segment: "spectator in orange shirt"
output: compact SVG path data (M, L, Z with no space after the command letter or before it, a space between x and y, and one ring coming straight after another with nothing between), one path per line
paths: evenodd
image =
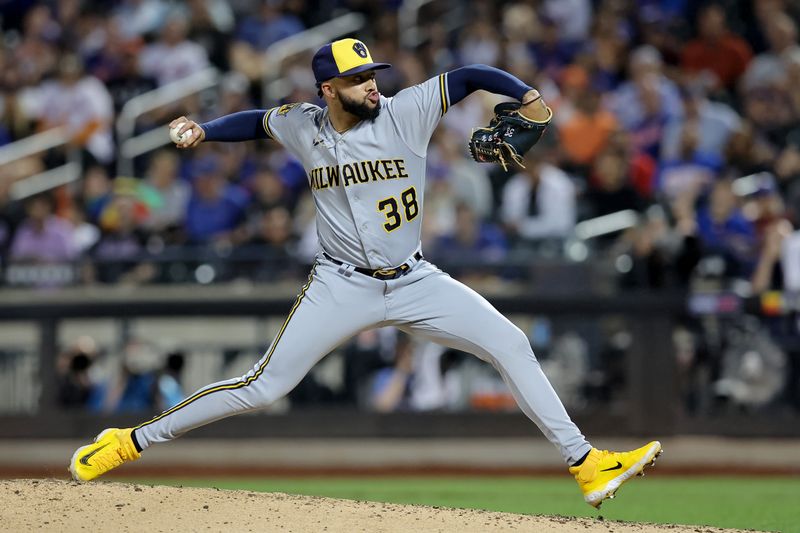
M565 90L566 94L573 93L573 107L568 107L564 110L567 117L559 126L559 135L565 155L569 164L578 170L590 167L599 153L603 151L608 144L612 135L618 128L618 123L614 115L609 111L601 108L600 103L601 94L589 86L588 77L583 69L571 65L565 72L562 82L566 89L574 89L574 91Z
M709 86L714 90L721 89L733 89L736 82L746 69L753 55L750 45L743 39L729 30L724 9L720 4L710 3L702 8L699 13L697 25L698 36L686 45L682 54L681 65L684 70L693 75L705 75L712 74L714 78Z

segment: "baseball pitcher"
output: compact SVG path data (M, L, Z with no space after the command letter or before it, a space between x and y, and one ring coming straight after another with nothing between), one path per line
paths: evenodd
M610 452L593 448L572 421L542 371L525 334L476 293L425 260L420 244L425 185L426 152L430 138L444 113L479 88L518 100L498 105L489 126L474 131L469 148L476 161L513 165L538 141L553 115L537 91L506 72L483 65L473 65L446 72L388 98L380 94L374 73L391 65L373 62L368 48L356 39L344 39L322 46L311 61L318 90L327 107L304 103L236 113L200 125L183 116L170 123L179 148L191 148L202 142L233 142L267 138L279 142L301 162L306 171L317 213L316 224L321 248L309 276L272 344L248 374L204 387L175 406L133 428L104 430L93 443L76 450L68 467L76 480L88 481L128 461L136 460L148 447L177 438L192 429L235 414L261 409L287 394L322 357L363 329L389 326L474 355L493 365L508 385L520 408L558 449L589 504L597 507L626 481L644 470L662 451L657 440L630 452Z

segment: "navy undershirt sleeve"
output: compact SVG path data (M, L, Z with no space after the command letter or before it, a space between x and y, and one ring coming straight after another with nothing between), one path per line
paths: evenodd
M493 93L508 96L520 100L531 88L516 77L499 69L490 66L477 64L467 66L448 72L447 79L449 100L451 105L458 102L474 91L483 89ZM205 131L205 141L221 141L234 142L268 138L262 124L265 110L251 110L224 116L200 125Z
M205 132L205 141L213 141L234 142L268 138L263 126L262 120L266 110L249 110L226 115L200 125Z
M483 90L521 100L525 93L533 89L514 76L502 70L487 65L473 64L456 69L447 73L447 85L450 104L455 104L476 90Z

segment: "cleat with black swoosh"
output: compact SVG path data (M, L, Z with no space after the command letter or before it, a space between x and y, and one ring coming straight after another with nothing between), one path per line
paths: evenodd
M635 476L644 476L644 468L654 465L656 459L662 452L662 447L659 441L653 441L638 449L627 452L614 452L593 448L580 466L570 467L569 471L576 479L584 495L584 500L594 507L599 509L604 500L614 498L617 491L623 483Z
M74 480L81 482L89 481L126 462L134 461L140 457L140 453L136 449L131 436L133 429L129 428L124 429L110 428L100 433L95 439L93 443L79 448L73 455L70 462L69 470Z

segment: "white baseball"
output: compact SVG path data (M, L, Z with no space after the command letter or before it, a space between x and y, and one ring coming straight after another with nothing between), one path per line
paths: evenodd
M176 144L186 142L192 135L192 130L187 130L179 137L178 133L185 124L184 122L180 122L174 127L169 130L169 135L171 140Z

